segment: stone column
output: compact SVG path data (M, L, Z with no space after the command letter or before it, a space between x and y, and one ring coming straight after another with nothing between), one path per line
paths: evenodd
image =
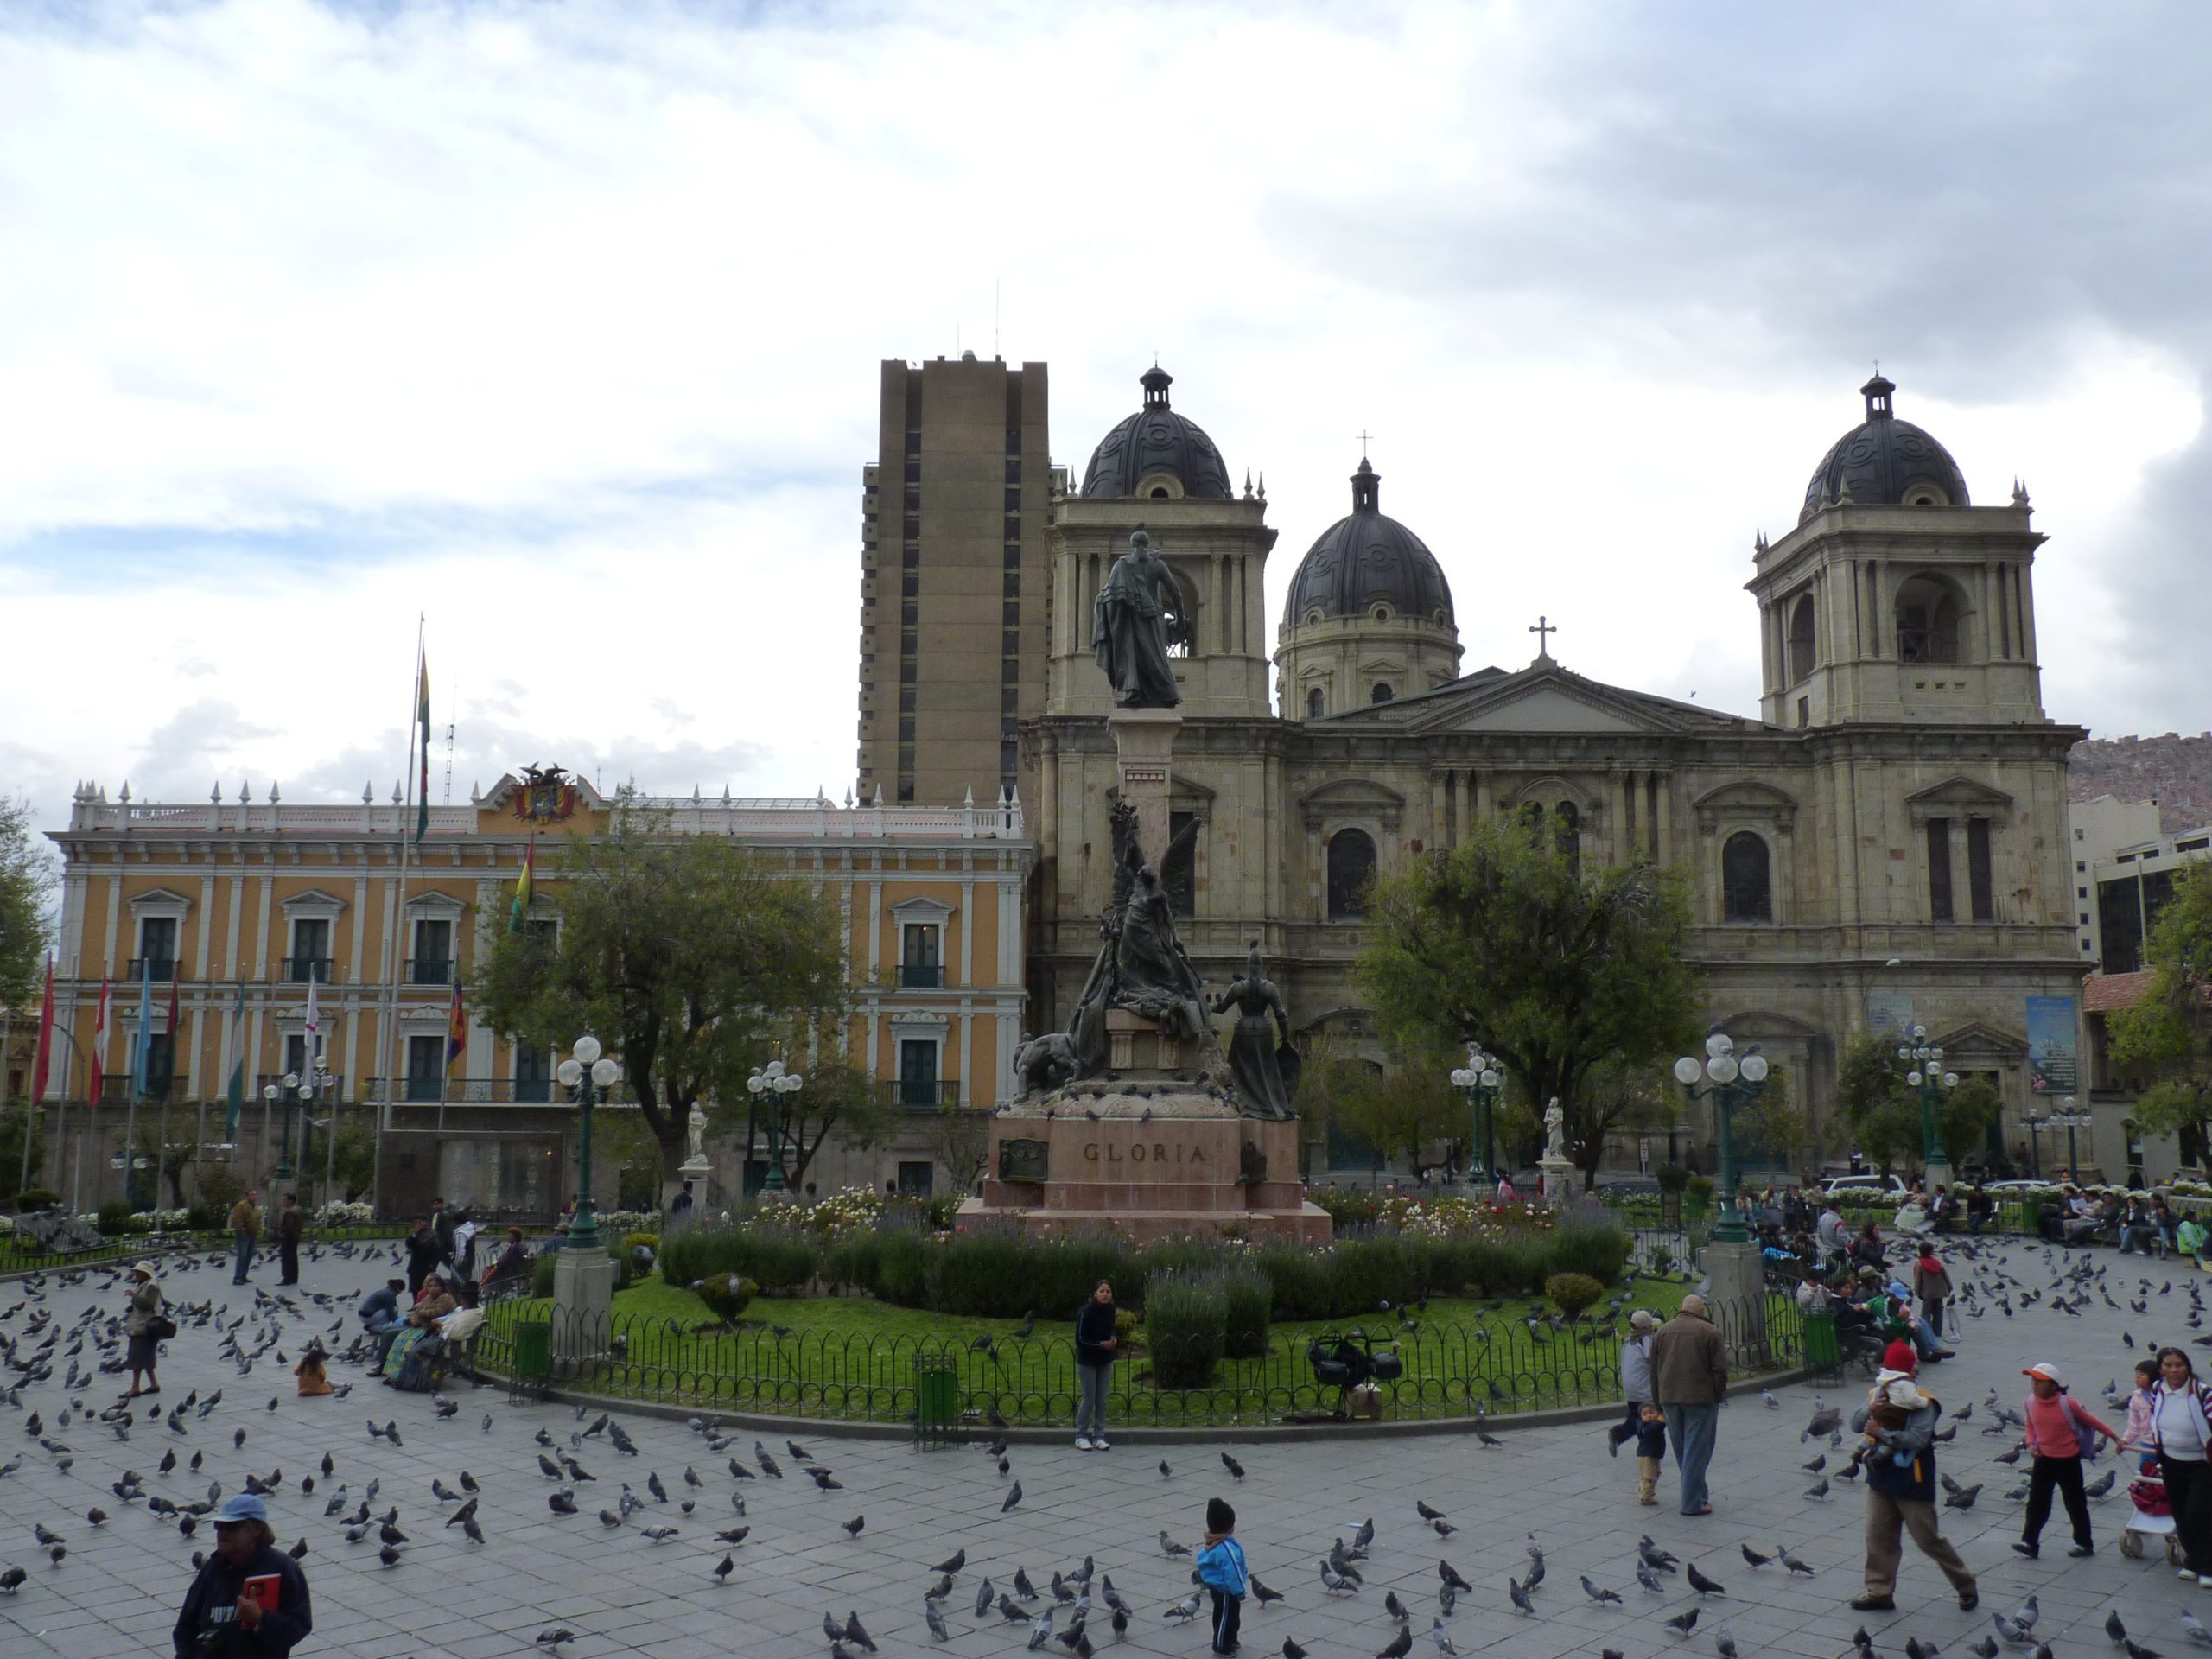
M1183 720L1176 710L1161 709L1117 709L1107 717L1117 755L1117 779L1121 798L1133 807L1136 814L1139 841L1144 860L1155 865L1164 855L1169 838L1170 758L1175 735Z

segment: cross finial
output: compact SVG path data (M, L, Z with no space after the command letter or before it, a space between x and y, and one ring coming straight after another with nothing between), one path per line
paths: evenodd
M1363 458L1366 456L1372 435L1363 429L1359 435L1362 449Z
M1539 623L1529 627L1528 631L1539 634L1539 660L1548 660L1548 637L1550 632L1560 631L1556 625L1549 625L1547 616L1540 614Z

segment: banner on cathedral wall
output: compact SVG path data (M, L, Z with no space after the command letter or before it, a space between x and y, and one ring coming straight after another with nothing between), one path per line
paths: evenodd
M1874 1033L1885 1036L1902 1036L1910 1031L1913 1022L1913 1001L1910 994L1902 991L1878 989L1869 992L1867 999L1869 1026Z
M2077 1038L2078 1029L2075 1001L2072 996L2030 996L2025 1001L2031 1090L2038 1095L2065 1096L2075 1094L2078 1082Z

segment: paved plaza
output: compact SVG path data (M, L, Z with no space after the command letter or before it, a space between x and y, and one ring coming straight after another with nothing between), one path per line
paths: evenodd
M2017 1408L2027 1362L2056 1360L2106 1421L2105 1385L2157 1341L2190 1339L2195 1270L2100 1251L2078 1315L2052 1307L2053 1265L2082 1259L2016 1241L1953 1262L1961 1280L2014 1279L2014 1313L1965 1319L1959 1357L1924 1374L1949 1411L1974 1407L1941 1466L1980 1497L1942 1522L1982 1583L1982 1611L1959 1611L1935 1567L1908 1548L1895 1615L1856 1615L1863 1497L1853 1485L1808 1499L1811 1385L1738 1396L1723 1413L1710 1518L1635 1505L1633 1458L1608 1459L1598 1425L1498 1429L1502 1448L1484 1450L1471 1434L1137 1443L1087 1455L1065 1444L1014 1446L1008 1478L977 1447L933 1452L808 1429L797 1438L842 1487L818 1491L777 1434L760 1435L785 1478L762 1476L749 1428L719 1454L683 1422L616 1408L636 1456L594 1435L572 1450L594 1482L576 1485L577 1515L552 1515L534 1437L543 1429L565 1450L590 1421L565 1403L510 1405L500 1388L457 1389L454 1416L334 1365L349 1396L297 1399L289 1365L308 1335L344 1321L334 1346L351 1337L358 1295L385 1274L386 1252L311 1258L289 1308L274 1304L274 1262L256 1267L258 1292L232 1289L226 1266L164 1264L171 1299L215 1311L168 1345L159 1407L222 1389L221 1403L181 1437L143 1414L124 1442L95 1417L121 1390L115 1375L63 1394L80 1314L120 1315L124 1294L105 1269L0 1287L0 1325L18 1382L46 1336L26 1326L43 1309L59 1329L51 1379L22 1387L19 1410L0 1409L0 1567L22 1566L28 1580L0 1602L0 1654L87 1659L166 1651L195 1551L213 1545L110 1491L126 1467L179 1503L283 1471L271 1509L280 1547L303 1538L316 1627L301 1654L495 1656L531 1652L542 1631L573 1630L566 1654L830 1656L823 1617L856 1615L886 1656L938 1648L924 1620L933 1563L967 1552L943 1612L958 1659L1022 1652L1033 1625L974 1611L983 1578L1003 1592L1022 1569L1050 1603L1050 1579L1091 1557L1133 1610L1126 1645L1175 1659L1205 1652L1206 1623L1162 1617L1190 1588L1190 1561L1164 1554L1159 1534L1195 1545L1209 1496L1230 1499L1255 1576L1284 1599L1245 1607L1243 1651L1264 1659L1290 1638L1317 1659L1377 1654L1397 1633L1383 1602L1393 1590L1411 1611L1415 1658L1428 1655L1442 1559L1471 1583L1446 1624L1458 1653L1709 1655L1724 1630L1739 1654L1841 1655L1863 1623L1882 1654L1986 1637L1991 1614L2039 1592L2038 1636L2061 1657L2108 1646L2103 1621L2116 1608L2136 1641L2167 1655L2188 1649L2180 1609L2212 1613L2212 1594L2178 1583L2158 1552L2129 1561L2114 1548L2129 1510L2124 1490L2097 1507L2098 1554L2069 1561L2062 1512L2037 1563L2013 1555L2024 1474L1992 1461L2014 1440L1983 1434L1991 1387ZM1725 1586L1686 1637L1662 1623L1700 1600L1677 1576L1650 1594L1632 1572L1643 1532ZM390 1567L323 1511L340 1483L355 1505L371 1482L409 1540ZM1371 1516L1376 1530L1359 1593L1333 1597L1319 1583L1317 1558ZM481 1545L468 1542L430 1486L456 1487L466 1470L480 1488ZM1547 1574L1526 1617L1509 1599L1531 1532L1544 1548ZM1788 1548L1818 1576L1747 1566L1741 1545ZM217 1346L238 1315L238 1344L249 1354L277 1334L245 1375ZM645 1505L617 1528L601 1524L626 1482ZM1445 1511L1459 1531L1441 1540L1414 1511L1417 1499ZM1116 1643L1102 1604L1086 1630L1099 1649ZM67 1541L59 1566L32 1532L41 1524ZM400 1445L368 1435L368 1421L397 1422ZM1582 1576L1624 1599L1599 1605L1578 1586ZM73 1468L27 1431L33 1413ZM1827 1389L1830 1401L1856 1403L1858 1382ZM734 1548L715 1535L739 1525L751 1529ZM731 1454L760 1478L735 1479Z

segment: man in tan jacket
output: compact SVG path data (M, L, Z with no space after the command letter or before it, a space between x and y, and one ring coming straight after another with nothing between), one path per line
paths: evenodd
M230 1225L234 1236L235 1255L233 1285L247 1284L253 1248L262 1229L262 1215L257 1202L257 1189L250 1189L234 1206L230 1215Z
M1706 1478L1717 1436L1718 1414L1727 1381L1726 1346L1702 1297L1694 1294L1684 1297L1679 1313L1662 1326L1652 1342L1651 1364L1654 1395L1665 1414L1669 1439L1680 1471L1680 1510L1683 1516L1701 1516L1712 1513Z

